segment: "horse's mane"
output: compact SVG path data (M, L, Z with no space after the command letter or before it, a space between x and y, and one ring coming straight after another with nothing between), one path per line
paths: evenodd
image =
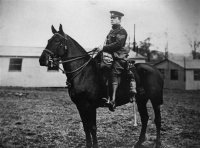
M64 32L64 36L74 44L76 48L82 52L83 52L87 53L85 49L75 40L71 37L65 33Z

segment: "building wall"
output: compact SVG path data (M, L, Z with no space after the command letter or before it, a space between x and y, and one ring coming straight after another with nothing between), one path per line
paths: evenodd
M21 71L17 72L10 72L9 69L10 58L6 57L1 57L0 60L0 86L10 86L29 87L65 87L66 85L66 77L62 72L54 71L47 71L47 67L43 67L39 65L39 58L23 58L22 63L22 67Z
M200 81L194 81L194 70L187 70L186 73L186 90L200 90Z
M171 62L167 61L164 62L154 66L159 69L164 69L164 74L165 72L164 79L164 88L171 89L179 89L183 90L185 89L184 74L184 69L181 67ZM178 80L171 80L171 69L177 69L178 71Z

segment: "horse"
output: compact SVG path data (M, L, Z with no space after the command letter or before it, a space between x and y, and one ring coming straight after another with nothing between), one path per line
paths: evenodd
M103 106L99 104L102 91L100 83L101 79L99 66L97 62L90 53L85 51L82 46L78 44L75 40L65 33L64 33L61 23L57 32L53 25L51 27L53 35L48 41L46 48L43 50L41 55L39 59L40 66L48 66L56 63L63 65L63 72L67 76L68 92L70 97L72 101L76 106L80 115L83 124L83 128L85 133L86 139L86 148L98 148L97 132L96 119L96 109ZM135 96L138 109L141 119L142 126L139 138L133 148L139 148L146 139L145 133L146 135L147 123L149 118L146 105L149 99L150 100L154 110L155 116L154 123L155 121L156 129L157 133L154 148L160 148L161 144L160 138L161 118L160 107L163 103L163 79L161 73L154 67L148 64L144 63L138 63L134 65L141 79L141 83L143 86L146 93L142 95L143 94L136 94ZM129 95L124 95L123 91L127 92L128 87L125 87L119 94L116 98L116 106L120 106L129 103L130 100Z

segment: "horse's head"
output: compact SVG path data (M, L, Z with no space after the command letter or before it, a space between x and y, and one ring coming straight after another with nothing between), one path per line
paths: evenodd
M49 65L52 58L61 58L65 55L67 51L67 47L66 45L67 39L65 33L63 32L62 25L60 25L59 30L60 31L56 31L56 30L52 24L52 31L54 35L49 39L46 47L43 51L40 57L39 62L41 66L47 66Z

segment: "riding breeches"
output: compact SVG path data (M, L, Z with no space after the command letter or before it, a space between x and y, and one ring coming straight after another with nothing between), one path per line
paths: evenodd
M127 65L127 61L123 59L115 59L112 64L111 69L112 83L113 84L119 84L120 82L120 75L126 67Z

